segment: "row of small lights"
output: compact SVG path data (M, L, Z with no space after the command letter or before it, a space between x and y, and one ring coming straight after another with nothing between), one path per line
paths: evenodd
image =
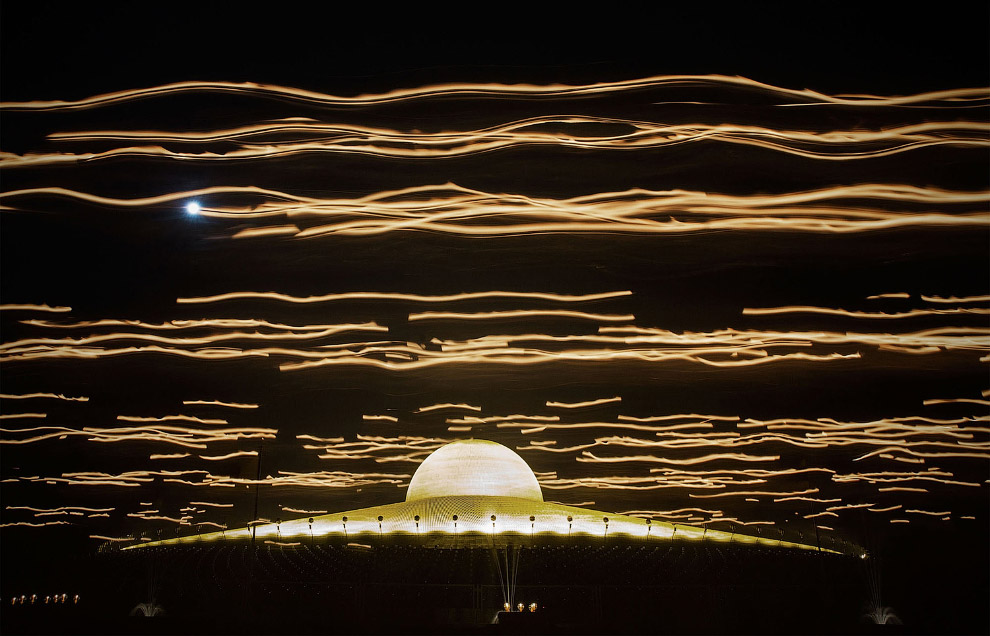
M520 612L524 612L527 608L526 604L519 602L516 607L516 611ZM528 605L528 611L532 612L536 612L538 608L537 603L533 602ZM503 607L505 612L512 612L512 607L510 603L506 602Z
M455 514L451 517L456 529L458 519L458 514ZM418 529L420 519L420 515L415 515L413 519ZM346 530L346 525L349 517L343 516L341 520ZM380 515L377 518L381 529L381 525L384 520L384 516ZM573 521L573 517L568 514L567 519L570 528ZM311 517L308 520L311 531L315 519ZM606 516L601 519L608 528L609 520ZM490 519L494 525L497 519L496 515L491 515ZM531 524L535 524L536 517L532 515L529 518ZM652 523L650 519L645 519L645 525L649 527ZM281 520L277 519L274 523L280 527Z
M32 594L29 598L27 595L15 596L11 598L11 605L24 605L26 601L30 604L35 604L38 599L38 594ZM45 596L43 601L46 605L51 602L55 603L68 604L68 594L64 593L60 595L58 594L51 596ZM80 595L76 594L72 599L72 604L78 604L80 600Z

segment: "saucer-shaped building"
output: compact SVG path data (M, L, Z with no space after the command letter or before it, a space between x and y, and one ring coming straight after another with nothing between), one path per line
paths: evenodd
M161 545L253 539L289 546L294 543L338 536L349 540L370 539L408 540L437 547L481 545L530 545L538 539L552 541L554 537L583 538L596 537L616 541L692 541L746 543L793 549L834 552L818 546L651 520L544 501L543 494L535 474L519 455L503 445L487 440L472 439L452 442L434 451L420 466L411 479L404 502L273 523L256 524L245 528L189 536L135 545L127 549Z
M122 546L108 543L96 556L107 597L130 598L127 608L100 608L106 614L149 602L158 603L180 625L212 625L218 615L226 616L224 629L238 633L293 631L299 633L426 632L453 628L462 633L487 633L496 617L503 629L555 633L666 632L799 630L810 622L825 630L843 631L858 620L862 595L860 548L804 544L657 521L545 501L536 475L516 452L492 441L469 440L450 443L433 452L415 472L402 502L300 519L253 523L247 527Z

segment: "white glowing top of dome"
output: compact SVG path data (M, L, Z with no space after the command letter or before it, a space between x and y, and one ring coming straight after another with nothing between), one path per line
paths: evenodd
M471 439L452 442L438 449L428 456L413 475L405 497L407 502L435 497L454 496L494 496L523 498L543 502L542 491L534 473L520 456L509 448L495 442Z

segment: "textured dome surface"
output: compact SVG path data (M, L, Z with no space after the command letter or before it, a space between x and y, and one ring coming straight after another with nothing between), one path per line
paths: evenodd
M520 456L510 449L500 444L485 440L464 440L450 443L436 450L422 463L413 476L407 491L406 502L436 497L470 495L514 497L543 502L542 492L534 473Z

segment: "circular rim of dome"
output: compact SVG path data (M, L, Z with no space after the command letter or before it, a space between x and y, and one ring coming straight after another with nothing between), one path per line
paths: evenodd
M543 502L543 493L535 474L522 457L510 448L493 441L478 439L453 441L437 449L426 458L413 475L408 487L406 497L407 502L439 497L456 496L492 496L520 498Z

